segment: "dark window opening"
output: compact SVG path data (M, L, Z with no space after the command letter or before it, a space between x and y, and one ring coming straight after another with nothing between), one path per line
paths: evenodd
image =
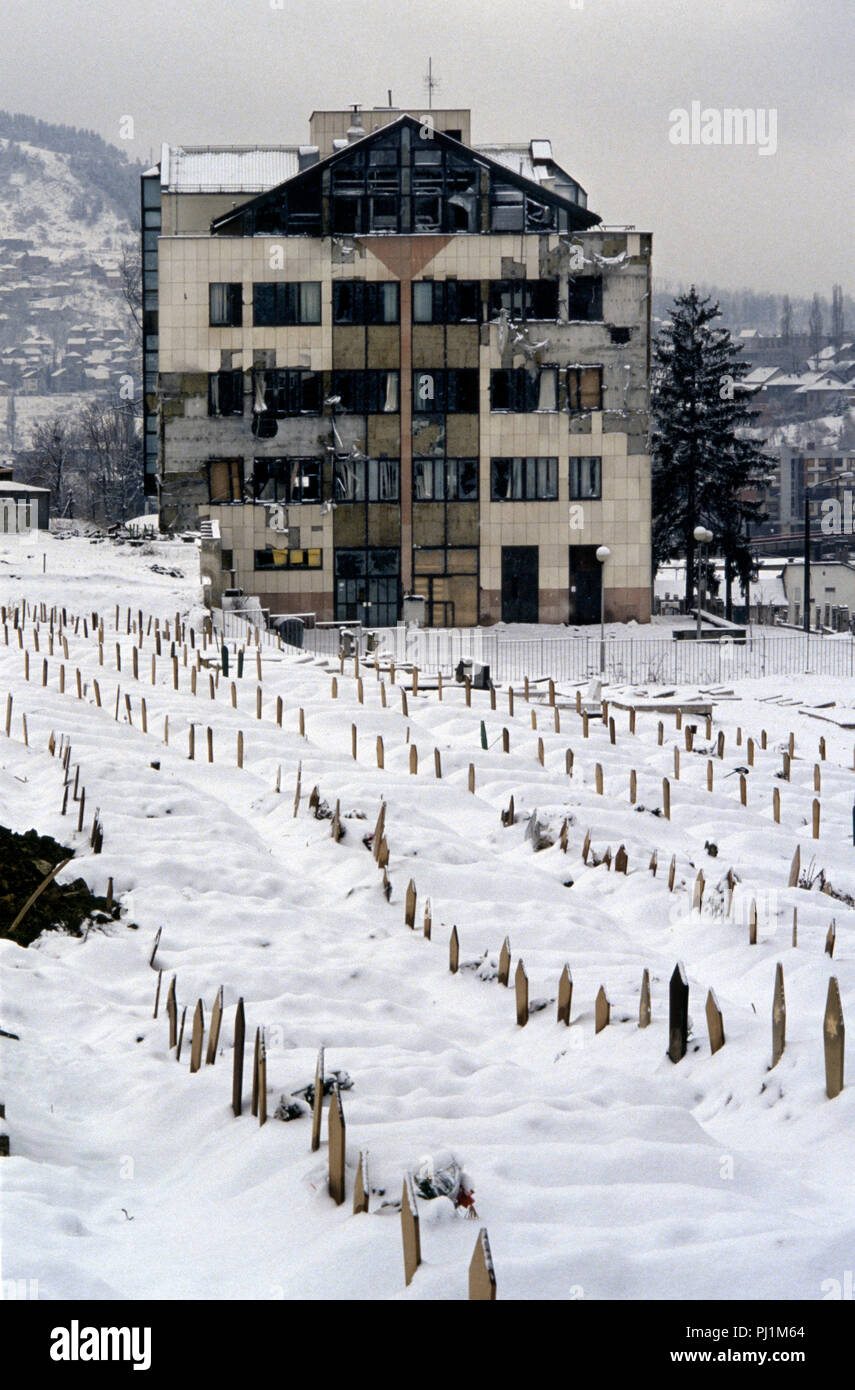
M322 460L314 458L279 458L263 459L255 458L253 468L253 495L255 500L292 504L320 503L322 499Z
M256 414L261 415L266 412L271 419L283 418L303 414L320 414L322 402L322 373L297 369L285 369L261 370L255 369L254 374L254 396L253 409ZM256 432L263 438L261 428Z
M425 280L413 282L413 322L418 324L478 322L480 317L480 286L478 281L458 281L454 280L438 281Z
M333 282L333 320L336 325L351 324L355 325L396 324L400 321L400 284L396 281L384 281L376 282L354 279Z
M373 458L348 458L336 460L334 468L334 493L336 502L395 502L399 500L400 468L399 459Z
M491 459L491 501L552 501L558 499L558 457L508 457Z
M570 278L568 293L568 321L602 321L603 314L602 278L597 276L578 276Z
M418 370L413 372L413 413L478 413L479 371L475 368L455 369Z
M478 460L473 458L438 458L415 458L413 462L413 498L417 501L478 501Z
M273 327L321 323L321 282L307 282L266 282L253 284L253 322L256 327Z
M598 456L582 456L569 459L569 495L571 500L601 499L602 459Z
M529 413L537 411L555 411L557 407L557 368L546 367L530 372L527 368L505 369L495 369L491 371L491 410L519 413Z
M208 401L208 413L212 416L227 416L242 415L244 407L243 396L243 373L239 371L223 371L209 374Z
M242 327L242 283L233 283L216 282L209 284L209 326Z
M333 375L333 396L338 398L336 409L342 413L357 414L399 413L399 372L374 369L336 371Z
M497 317L503 308L511 318L524 321L535 320L556 320L558 315L558 280L508 280L510 281L490 281L489 315L491 319Z

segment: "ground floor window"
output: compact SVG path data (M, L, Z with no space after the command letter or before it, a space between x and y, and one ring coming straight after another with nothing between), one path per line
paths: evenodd
M400 572L400 550L391 548L339 549L335 553L335 620L358 621L371 626L393 626L397 623L399 610Z

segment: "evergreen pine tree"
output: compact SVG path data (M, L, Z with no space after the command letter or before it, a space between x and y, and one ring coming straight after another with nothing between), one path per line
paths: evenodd
M772 460L746 432L756 416L739 385L750 369L728 331L715 325L721 311L709 298L700 298L693 285L688 293L676 297L669 322L655 344L651 408L653 417L652 448L653 535L654 567L682 554L686 562L685 607L692 607L695 579L695 526L704 525L714 532L714 552L724 555L728 610L732 577L749 578L752 563L747 534L748 524L766 519L757 492L765 484Z

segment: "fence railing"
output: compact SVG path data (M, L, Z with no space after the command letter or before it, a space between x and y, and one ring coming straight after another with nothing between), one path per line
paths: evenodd
M855 677L855 640L851 637L825 637L796 634L749 636L744 643L721 639L709 642L607 638L603 647L605 678L613 684L726 683L734 679L806 673L839 678ZM473 659L489 666L492 680L499 682L552 677L556 681L580 681L600 675L601 647L599 636L515 638L489 629L428 630L402 627L375 630L380 656L399 665L415 664L425 671L450 675L461 659ZM337 656L341 647L338 628L312 629L304 632L304 647L320 654ZM365 636L361 638L360 649L365 652Z

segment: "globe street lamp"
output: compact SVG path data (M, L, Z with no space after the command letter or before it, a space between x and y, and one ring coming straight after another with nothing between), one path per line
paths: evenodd
M708 529L700 525L694 528L694 538L698 545L699 551L698 567L699 571L697 612L696 640L699 644L701 638L702 609L705 596L705 585L706 573L704 565L705 555L705 548L713 541L713 533Z
M600 608L601 628L600 651L600 674L602 679L605 673L604 613L604 567L611 555L609 547L602 545L596 549L596 559L601 564Z

